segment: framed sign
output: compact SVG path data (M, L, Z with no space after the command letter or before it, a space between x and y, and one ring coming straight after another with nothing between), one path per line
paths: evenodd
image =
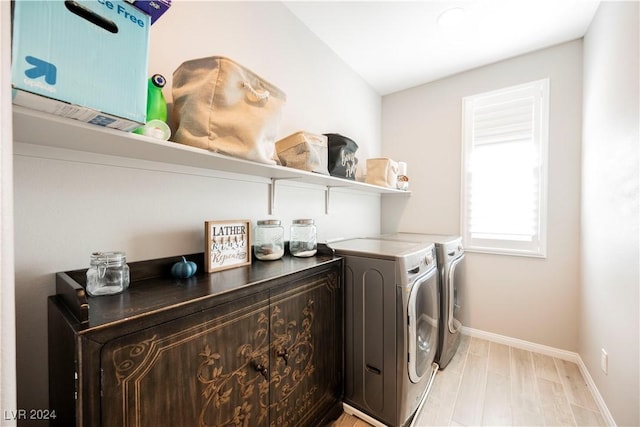
M226 221L205 221L205 271L209 273L230 268L246 265L251 263L250 224L250 220L230 220Z

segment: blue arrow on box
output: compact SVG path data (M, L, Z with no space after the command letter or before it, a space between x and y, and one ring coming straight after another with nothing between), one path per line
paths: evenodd
M25 59L27 63L33 65L33 67L25 71L25 75L32 79L36 79L43 76L46 83L51 85L55 85L56 81L56 77L57 71L56 66L50 63L35 57L30 56L26 56Z

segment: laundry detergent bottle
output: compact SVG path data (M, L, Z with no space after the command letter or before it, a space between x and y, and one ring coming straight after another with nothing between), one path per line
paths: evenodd
M166 79L161 74L155 74L148 80L147 91L147 101L146 124L136 129L133 133L141 134L164 140L168 140L171 134L170 128L167 124L167 104L162 90L166 83Z

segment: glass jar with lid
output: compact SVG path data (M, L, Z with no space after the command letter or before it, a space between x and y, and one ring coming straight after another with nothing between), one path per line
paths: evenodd
M254 235L254 253L257 259L262 260L276 260L281 258L284 254L284 230L281 224L281 220L258 220Z
M87 279L86 288L87 293L92 296L109 295L117 294L128 288L130 280L130 274L128 265L126 263L126 253L117 251L115 252L95 252L90 255L90 267L87 271L86 276Z
M316 254L317 248L316 228L313 219L298 219L293 220L290 232L290 237L289 250L292 255L298 257L309 257Z

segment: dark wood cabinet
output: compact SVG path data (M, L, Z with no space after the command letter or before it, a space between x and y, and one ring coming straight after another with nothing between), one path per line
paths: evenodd
M341 322L342 310L338 302L342 300L339 294L339 276L336 270L328 275L314 277L293 286L286 287L278 292L272 291L270 309L270 350L271 358L270 393L271 399L269 420L272 427L293 427L311 424L313 419L319 419L333 404L336 395L342 395L341 367L342 353L342 341L341 330L336 327Z
M69 426L241 426L311 426L324 424L339 414L342 395L342 331L341 260L328 256L304 261L288 258L279 264L289 272L268 280L269 272L258 270L276 268L275 264L262 263L237 269L236 275L245 275L248 284L220 293L212 292L215 274L201 276L183 289L185 293L201 292L206 295L181 301L165 295L171 303L161 308L155 307L130 319L126 313L137 312L131 300L145 301L144 296L136 295L135 283L130 287L128 300L125 295L89 300L88 320L79 322L60 294L50 298L49 323L51 403L59 415L54 424ZM173 285L170 295L183 284L152 281L138 285L142 294L160 293L164 286ZM59 277L63 288L74 274L61 273ZM95 308L96 315L92 325L91 313ZM235 274L226 272L227 279Z
M266 403L268 387L267 379L255 368L261 365L268 369L268 322L268 293L261 294L207 310L112 340L105 344L101 352L102 381L101 402L103 426L180 426L243 425L243 419L247 419L250 425L267 425L266 414L261 414L258 402Z

